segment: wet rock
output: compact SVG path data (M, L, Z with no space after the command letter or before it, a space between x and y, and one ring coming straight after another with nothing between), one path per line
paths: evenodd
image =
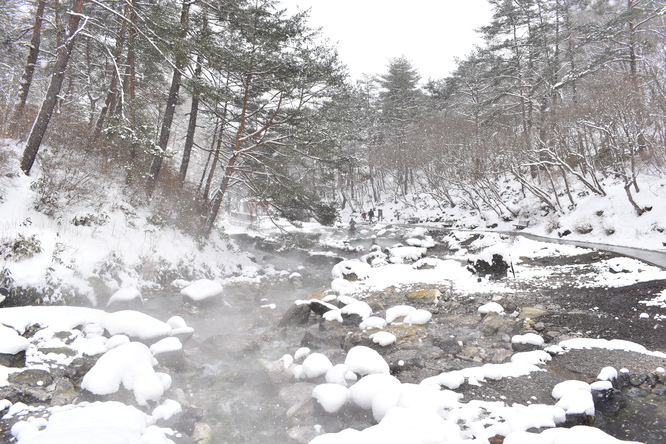
M595 421L595 417L582 413L578 414L566 414L566 418L563 424L558 424L558 426L569 428L579 425L589 426L593 425Z
M201 422L197 422L194 427L194 430L191 436L192 440L196 444L211 444L213 439L213 433L211 428L208 424Z
M323 330L315 326L306 331L301 341L300 346L303 347L308 347L317 350L333 348L342 349L342 342L343 338L341 338L339 332L332 330Z
M290 422L295 425L300 424L307 421L311 418L316 414L318 404L311 396L310 398L302 400L293 405L287 412L286 415Z
M309 307L312 312L322 317L324 314L332 309L337 308L329 304L324 302L316 299L312 299L309 303Z
M632 373L629 376L629 383L633 386L637 387L644 383L648 378L648 374Z
M72 349L68 347L55 347L51 348L40 348L38 349L41 353L48 354L52 353L58 355L63 355L69 357L76 356L77 354L76 350Z
M355 313L351 313L349 314L342 314L343 323L341 324L348 326L355 326L357 327L363 320L363 318L359 315Z
M626 395L630 397L637 398L642 398L647 396L650 394L650 390L642 387L632 387L626 391Z
M505 349L495 349L489 354L491 363L503 363L508 361L513 354L512 350Z
M258 344L252 339L245 336L239 335L220 334L209 337L198 348L205 353L213 354L219 357L241 358L249 355L258 348Z
M296 325L305 325L308 323L311 310L310 304L293 304L287 311L277 325L281 327L287 326Z
M25 366L25 349L15 354L8 354L0 353L0 365L7 367L21 368Z
M79 393L71 381L65 378L57 378L55 381L55 389L52 395L51 402L51 406L59 406L71 404L75 401L79 394Z
M485 336L490 336L498 334L505 334L513 331L516 325L516 322L510 318L499 314L491 312L484 317L481 323L480 329Z
M13 384L27 385L33 387L45 387L49 386L53 383L53 379L50 373L43 370L30 369L17 373L9 374L8 381Z
M296 383L281 389L278 396L281 401L287 406L291 407L301 402L312 398L312 392L316 384L305 382L298 382Z
M301 444L306 444L308 443L318 436L323 433L322 427L317 427L310 425L297 425L287 430L287 435L293 442Z
M445 353L452 355L456 355L462 351L462 346L457 340L450 338L442 339L444 338L434 338L432 342L434 346L438 347Z
M407 294L406 298L411 301L436 302L439 298L441 294L438 289L425 289L413 291Z
M548 311L534 307L522 307L519 314L518 319L535 319L539 317L549 315Z
M606 416L616 416L622 409L626 407L627 403L625 395L620 390L614 389L608 389L610 390L592 391L595 409L599 412Z

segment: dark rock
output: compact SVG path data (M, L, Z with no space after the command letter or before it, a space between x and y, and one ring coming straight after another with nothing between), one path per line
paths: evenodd
M300 346L317 350L331 348L335 348L339 349L342 348L342 339L337 331L322 330L317 327L313 327L306 331L301 341Z
M45 387L49 386L53 383L53 379L50 373L43 370L30 369L17 373L9 374L8 381L13 384L27 385L33 387Z
M597 391L592 391L595 409L606 416L614 416L618 414L620 410L626 407L627 403L625 395L619 390L613 389Z
M445 339L441 338L434 338L432 341L433 345L440 348L443 352L452 355L456 355L462 351L462 347L457 340L448 338Z
M316 299L312 299L311 301L310 299L309 307L311 311L320 316L321 316L332 309L331 305L323 302Z
M281 327L293 325L304 325L308 323L310 312L311 310L309 304L294 304L287 310L277 325Z
M569 428L579 425L590 426L594 424L595 418L594 416L591 416L584 413L578 414L566 414L566 418L564 423L557 425L559 426Z
M69 379L63 378L56 378L55 383L55 389L52 396L51 401L51 406L59 406L66 405L74 403L79 393L75 387Z
M516 326L516 322L511 318L492 312L486 315L481 322L480 329L485 336L490 336L498 334L504 334L512 332Z
M470 265L466 268L472 273L482 277L488 276L489 279L501 279L506 277L510 266L504 259L502 255L498 254L494 254L490 264L486 260L478 259L473 262L469 262Z
M358 326L363 320L363 318L359 315L355 313L350 313L352 314L342 314L343 321L343 325L350 326Z
M538 345L527 343L518 343L512 342L512 349L516 352L518 353L523 352L527 352L536 350L540 350L542 347Z
M646 374L632 373L629 376L629 383L633 386L637 387L644 383L648 379L648 375Z
M0 365L7 367L21 368L25 366L25 351L21 351L13 355L0 353Z

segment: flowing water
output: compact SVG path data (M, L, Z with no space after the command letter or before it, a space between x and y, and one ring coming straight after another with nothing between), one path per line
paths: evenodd
M330 273L332 265L340 259L330 255L305 253L301 250L284 253L276 253L273 246L246 236L238 236L235 240L246 251L253 252L262 266L273 264L276 270L287 270L287 275L298 270L302 275L302 283L296 283L286 277L266 280L261 284L243 284L226 286L223 298L209 305L195 308L184 304L179 293L169 294L154 298L147 303L147 311L163 320L174 315L181 315L195 330L195 336L185 347L192 365L180 373L173 374L174 386L183 388L187 401L205 412L203 420L213 428L213 443L287 443L286 430L292 426L285 413L288 406L280 406L276 385L267 377L264 362L277 360L286 353L294 353L304 333L298 328L276 329L277 322L295 300L304 298L330 286ZM657 402L631 401L630 408L616 420L610 418L604 429L623 439L631 438L625 434L623 424L631 423L635 429L636 420L653 425L665 420L663 396ZM352 242L364 246L366 253L373 241L366 239ZM385 246L393 244L395 239L379 241ZM358 253L348 253L348 257L357 257Z

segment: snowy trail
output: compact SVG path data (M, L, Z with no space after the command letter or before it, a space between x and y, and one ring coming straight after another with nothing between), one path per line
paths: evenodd
M444 228L425 225L411 225L400 225L406 228L421 227L429 230L440 231L463 231L475 233L497 233L512 236L521 236L533 240L552 243L568 245L604 251L611 252L634 258L659 267L666 269L666 252L617 245L603 244L578 240L555 238L537 235L528 232L506 231L480 230L468 230L452 228Z

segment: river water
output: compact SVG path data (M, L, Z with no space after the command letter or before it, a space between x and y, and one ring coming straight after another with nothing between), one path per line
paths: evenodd
M279 254L259 240L246 236L238 236L234 239L246 251L252 252L263 267L270 263L278 270L286 270L281 277L276 277L256 285L249 284L227 285L222 300L210 305L196 308L184 305L178 292L147 301L147 311L162 319L176 314L182 316L195 330L195 336L185 347L192 364L181 373L173 374L174 386L183 388L187 401L193 406L201 408L205 413L203 420L213 428L213 444L250 443L283 444L288 442L286 432L292 426L285 413L288 406L280 405L277 388L266 375L265 362L277 360L286 353L294 353L299 346L303 333L299 328L276 330L278 320L296 300L305 298L330 286L331 266L340 259L333 256L308 254L303 250ZM303 276L299 283L287 277L295 270ZM354 241L363 245L366 252L372 241L366 239ZM382 239L382 244L393 244L395 239ZM665 258L657 256L654 264ZM559 243L574 243L568 240ZM349 257L358 255L350 252Z

